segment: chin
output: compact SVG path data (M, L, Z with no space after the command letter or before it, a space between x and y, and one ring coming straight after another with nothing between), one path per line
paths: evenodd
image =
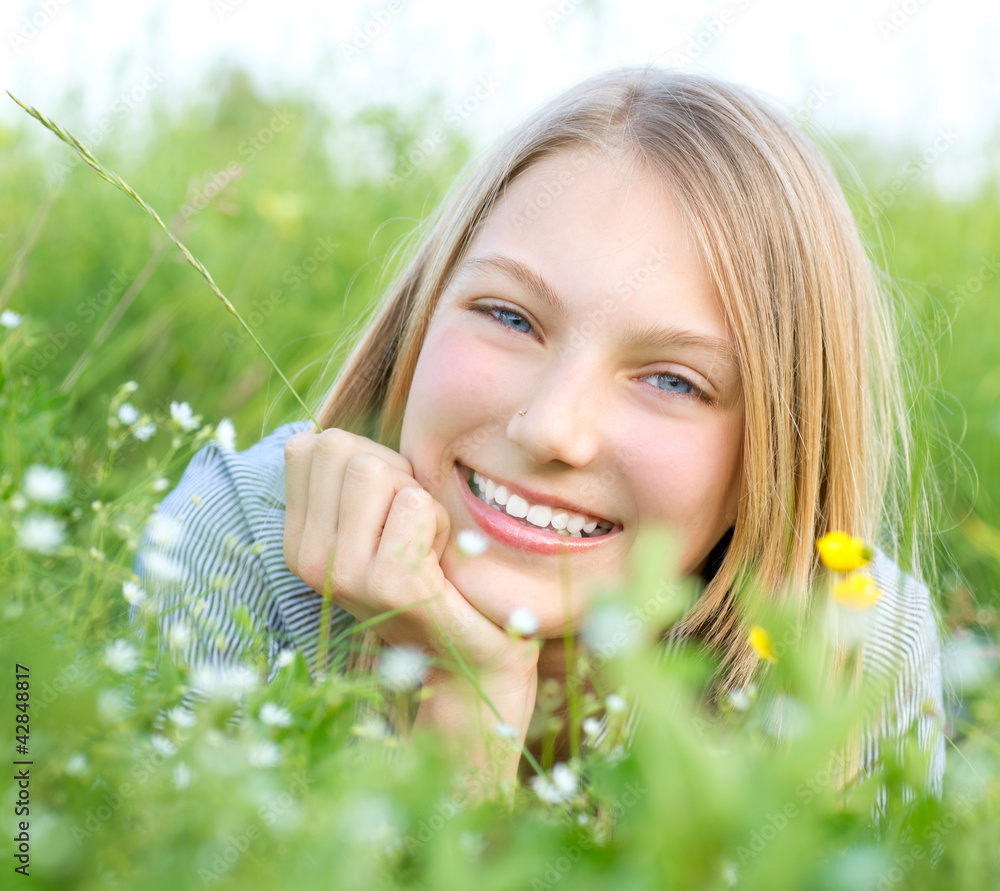
M529 610L539 621L539 630L534 636L541 638L559 638L565 635L564 597L558 580L548 583L538 578L537 570L527 565L522 571L506 566L499 566L489 558L489 551L473 558L454 553L450 541L441 562L443 572L461 594L481 613L500 627L505 627L512 612L519 607ZM578 591L573 590L573 631L578 631L581 621Z

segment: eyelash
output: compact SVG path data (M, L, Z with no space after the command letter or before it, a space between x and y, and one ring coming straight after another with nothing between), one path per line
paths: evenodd
M500 304L487 304L474 305L470 307L472 311L487 315L505 330L515 335L520 334L528 334L502 323L495 313L504 313L518 318L524 321L530 326L530 322L521 314ZM670 372L656 372L643 377L666 377L681 381L691 388L692 392L683 394L671 394L683 399L693 399L713 406L713 401L706 393L685 377ZM663 393L668 393L668 391L653 387Z

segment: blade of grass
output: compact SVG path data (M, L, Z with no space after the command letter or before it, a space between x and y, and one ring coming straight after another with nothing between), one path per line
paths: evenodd
M79 153L81 157L101 178L120 189L141 207L161 228L189 262L202 276L207 285L230 313L237 319L317 428L322 429L320 424L247 323L229 300L223 294L206 268L173 233L160 217L120 176L102 166L90 152L75 136L61 128L34 108L23 103L8 91L12 100L70 147Z

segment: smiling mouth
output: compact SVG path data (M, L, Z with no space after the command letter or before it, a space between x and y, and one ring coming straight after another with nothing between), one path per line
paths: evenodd
M470 468L463 467L463 472L469 488L478 499L498 512L502 513L524 526L551 533L555 536L579 538L594 538L606 535L615 525L609 520L598 520L567 510L532 504L515 493L509 493L503 485L499 486Z

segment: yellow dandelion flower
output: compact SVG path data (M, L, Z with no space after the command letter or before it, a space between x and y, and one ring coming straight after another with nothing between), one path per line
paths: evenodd
M875 584L869 575L857 574L848 577L837 582L833 590L833 595L839 603L853 610L861 610L868 609L881 598L883 593Z
M749 640L752 647L759 657L768 661L773 662L777 662L777 655L771 638L767 631L759 625L755 625L750 629Z
M872 557L872 549L861 540L842 532L829 532L817 541L817 546L822 562L830 569L840 572L847 572L858 569L868 564Z

